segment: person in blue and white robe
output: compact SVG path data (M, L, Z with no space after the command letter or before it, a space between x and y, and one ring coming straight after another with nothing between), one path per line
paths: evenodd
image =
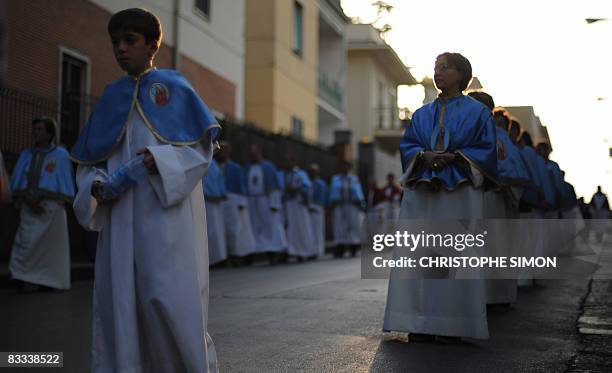
M223 202L223 210L226 242L228 255L232 257L243 258L248 265L251 259L250 255L256 252L256 244L254 235L252 230L249 209L248 199L246 195L246 185L242 166L231 160L231 145L226 142L221 142L221 148L216 158L224 176L226 189L226 198Z
M522 248L515 245L512 253L500 251L494 251L498 248L508 248L507 242L514 239L516 232L509 231L505 219L518 219L518 203L524 187L529 183L529 179L524 162L519 153L518 149L509 138L507 131L510 119L508 113L504 110L499 108L494 110L495 106L493 98L487 93L480 91L473 91L468 94L483 104L492 111L496 126L496 151L498 171L497 187L485 192L486 218L490 219L487 224L497 233L489 239L490 256L502 256L515 255L520 256ZM517 297L517 279L488 279L486 282L487 304L498 304L509 305L515 302Z
M9 267L11 278L17 281L20 290L25 283L36 284L45 288L70 289L70 249L65 204L70 203L75 195L74 176L68 153L64 148L54 145L56 130L55 121L49 118L35 118L33 122L34 147L22 151L13 172L10 185L15 204L20 210L20 224L13 243Z
M347 161L343 161L340 165L340 172L332 176L329 195L329 202L332 212L333 235L335 248L334 257L339 258L344 256L345 251L349 250L354 257L361 244L362 240L361 228L364 217L365 203L365 198L361 186L357 177L350 172L352 165Z
M246 181L250 215L253 232L256 243L256 252L261 253L268 253L271 264L275 264L280 254L287 249L287 242L282 213L282 195L281 186L277 174L276 167L270 162L263 159L261 147L257 144L252 144L249 149L250 163L243 168Z
M297 257L300 262L309 257L315 256L319 253L314 250L314 246L312 245L313 233L309 211L311 192L312 185L306 173L296 165L295 157L289 154L286 158L285 168L280 174L280 179L284 191L283 195L285 222L288 248L287 252L291 256Z
M325 181L319 177L319 165L312 163L307 171L312 185L312 197L310 201L310 216L313 234L312 241L313 251L314 255L321 257L325 256L325 222L326 208L328 204L328 187Z
M71 158L78 163L77 176L78 191L74 201L74 212L80 224L86 229L99 232L96 258L93 296L92 373L118 372L218 372L217 359L213 341L207 332L209 277L207 226L202 180L212 160L212 145L221 127L187 80L178 71L153 68L153 58L161 42L161 26L157 17L144 9L133 8L118 12L111 17L108 27L114 53L120 65L128 74L115 80L106 87L71 152ZM114 200L106 198L99 192L106 186L101 175L112 174L139 155L148 173ZM157 39L144 37L142 27L156 35Z
M216 155L209 167L207 174L203 178L203 183L206 208L206 216L208 239L209 265L215 265L225 261L228 257L224 211L224 203L227 199L226 184L223 170L219 164Z
M472 77L472 70L469 61L459 53L443 53L436 59L434 80L441 93L435 101L420 108L413 115L411 125L406 129L400 144L400 150L404 174L400 180L405 187L400 210L400 222L405 219L481 219L487 216L484 193L485 189L496 185L497 169L495 122L489 109L470 97L462 94ZM409 341L435 340L454 341L461 337L488 339L485 281L478 279L447 279L407 278L401 268L391 270L383 331L409 332Z

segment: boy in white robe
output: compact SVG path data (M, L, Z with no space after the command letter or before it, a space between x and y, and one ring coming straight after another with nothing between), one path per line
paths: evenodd
M184 78L177 71L152 69L153 58L161 43L161 25L156 16L142 9L128 9L114 14L107 26L115 56L121 68L130 74L108 85L70 155L79 165L77 172L78 193L74 203L75 216L85 228L99 232L94 283L93 318L92 372L217 372L214 344L207 333L208 295L208 259L206 225L202 181L212 156L212 142L218 131L219 126L204 104ZM135 179L121 171L128 164L147 168L144 177Z

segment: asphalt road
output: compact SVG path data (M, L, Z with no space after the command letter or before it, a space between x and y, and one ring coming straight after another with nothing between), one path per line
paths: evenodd
M459 345L449 345L406 343L402 335L383 335L381 331L387 284L385 280L361 280L359 258L338 260L327 258L314 262L274 266L260 265L211 271L211 290L209 328L217 349L222 372L527 372L551 372L578 371L583 339L576 329L589 288L588 281L542 281L538 287L519 292L518 302L510 309L501 307L489 309L490 339L485 341L469 340ZM0 292L0 351L64 351L65 372L87 372L90 360L91 316L91 281L75 282L71 292L15 294L7 289ZM603 348L611 346L608 339Z

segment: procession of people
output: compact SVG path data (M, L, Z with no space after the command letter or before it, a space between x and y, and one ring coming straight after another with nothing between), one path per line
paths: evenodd
M610 217L609 203L600 186L589 204L577 200L573 186L566 181L560 165L550 159L551 145L545 142L534 144L532 136L484 91L464 93L473 76L470 62L459 53L443 53L436 58L434 81L441 92L437 100L416 110L400 144L401 169L387 175L385 185L380 186L371 178L364 189L351 160L339 158L336 173L324 178L314 160L299 165L295 154L286 154L281 165L264 158L261 144L237 144L230 137L217 143L220 125L184 77L175 70L154 69L154 60L162 39L161 25L156 15L141 9L128 9L114 14L107 27L116 60L127 75L109 84L70 153L55 142L56 121L45 117L32 119L34 147L24 150L12 172L9 191L4 184L2 201L11 199L20 212L20 224L13 244L9 267L12 281L20 292L29 283L45 291L70 289L70 250L66 209L72 207L79 223L87 230L98 232L93 305L93 372L128 371L217 371L216 349L207 329L209 267L242 266L265 260L271 265L312 260L331 254L334 258L355 257L368 239L363 228L365 219L381 222L391 231L401 219L533 219L529 233L515 239L539 254L556 254L558 235L541 219L595 219L591 227L601 243ZM530 272L511 280L406 279L395 269L390 276L382 330L407 332L411 341L457 342L460 338L488 339L487 305L516 303L518 287L534 284ZM242 165L232 159L232 147L248 146L249 162Z

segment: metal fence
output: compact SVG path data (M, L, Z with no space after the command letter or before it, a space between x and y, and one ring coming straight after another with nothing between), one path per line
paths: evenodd
M29 92L9 87L0 87L0 147L10 170L19 153L24 149L32 145L31 123L33 118L43 116L50 117L58 121L58 135L63 146L70 148L76 140L80 129L97 98L69 93L65 94L60 104L57 100L40 97Z
M0 91L0 147L10 170L19 152L32 145L31 140L31 122L34 117L47 116L58 120L62 145L69 149L75 141L79 131L96 101L97 97L66 94L63 98L61 103L55 100L39 97L30 93L4 86ZM240 163L246 163L248 159L248 149L250 144L257 143L263 147L263 156L279 166L282 165L286 154L294 154L299 165L305 167L314 162L319 164L322 176L328 179L336 169L336 158L331 150L284 135L274 134L260 129L249 123L242 123L226 120L221 120L222 130L221 138L233 145L233 158Z
M60 104L54 100L39 97L28 92L0 86L0 146L9 172L11 172L19 154L22 150L32 145L31 120L37 116L46 116L58 119L61 143L69 149L76 139L79 130L96 101L95 97L71 95L65 96ZM322 176L328 181L336 169L336 157L332 151L285 135L273 134L257 128L251 124L222 120L221 139L229 142L233 147L232 158L242 164L248 162L248 149L250 144L257 143L262 146L264 157L270 160L278 166L282 165L287 154L291 154L295 156L299 166L305 167L314 162L319 164ZM0 260L7 260L18 221L17 211L10 206L0 209L0 218L3 222L0 227ZM71 209L67 209L68 215L72 253L73 258L85 258L91 256L92 241L84 230L77 224Z

